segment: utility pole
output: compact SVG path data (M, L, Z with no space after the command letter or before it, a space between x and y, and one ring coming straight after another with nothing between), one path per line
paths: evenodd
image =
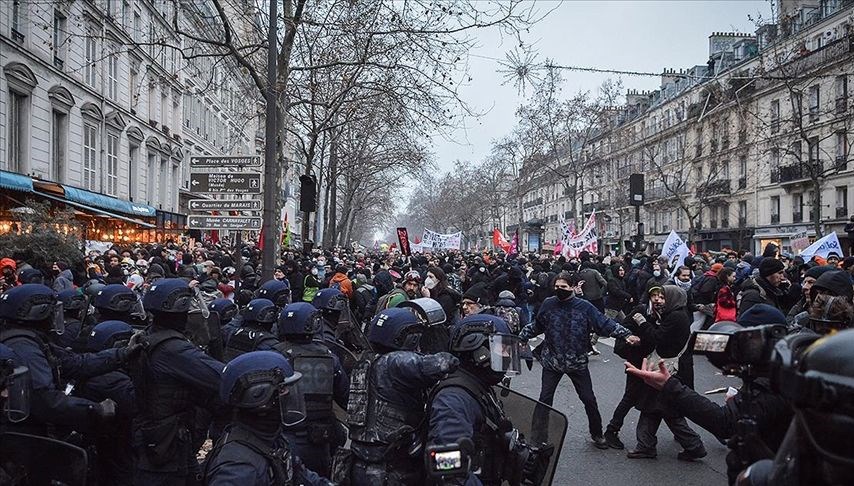
M277 91L276 87L277 77L277 48L278 44L277 27L277 8L278 0L269 0L269 12L267 70L265 140L264 191L263 223L262 222L263 246L261 267L264 280L272 278L274 268L276 261L276 243L278 231L277 199L279 188L277 183L278 179L278 173L276 147L277 127Z

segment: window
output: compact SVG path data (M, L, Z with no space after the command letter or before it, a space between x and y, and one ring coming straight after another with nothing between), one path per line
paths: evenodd
M806 194L806 204L809 208L808 215L808 221L813 221L815 217L815 203L814 198L815 194L814 191L808 191Z
M780 219L780 196L772 196L770 199L770 223L775 224L779 223Z
M836 203L835 218L848 218L848 186L837 186L835 191L836 195Z
M153 82L149 84L148 95L148 117L151 123L156 119L156 91L156 86Z
M847 166L848 147L847 142L847 133L844 131L838 131L836 134L836 168L839 170L845 170Z
M137 186L138 174L137 176L138 164L138 159L140 150L138 145L130 144L129 146L128 159L128 196L130 201L134 201L138 194Z
M819 143L818 137L811 137L808 142L808 159L810 164L814 164L814 168L818 169L819 172L822 169L816 164L820 164Z
M800 193L792 193L792 223L798 223L802 222L803 218L803 195Z
M835 78L835 93L836 97L835 102L835 110L837 114L842 114L846 112L847 104L847 95L848 97L847 88L847 75L842 75Z
M138 44L142 42L142 23L141 12L138 6L134 10L133 16L132 37L134 41Z
M802 145L801 141L796 141L791 144L790 149L790 154L794 160L793 160L795 164L802 162Z
M160 178L159 183L159 203L161 208L166 209L171 209L167 202L170 200L170 194L174 191L170 191L171 169L169 160L166 158L162 158L159 168L159 174Z
M153 58L155 53L155 48L154 44L156 41L156 35L155 24L153 21L149 23L148 41L149 43L148 47L148 51L149 55Z
M97 154L97 127L89 122L84 123L83 156L83 185L85 189L97 191L96 180Z
M739 217L739 227L745 227L747 224L747 201L739 201L738 205Z
M28 96L10 90L8 124L9 128L8 145L8 160L6 164L6 169L10 171L22 173L26 171L27 167L26 160L27 134Z
M130 26L129 19L130 6L127 0L123 0L121 7L121 19L122 27L126 29Z
M148 199L148 203L152 205L156 203L155 196L156 182L159 166L159 161L157 155L153 153L148 153L147 182L146 195Z
M12 3L11 28L11 34L14 41L22 44L25 38L22 28L25 23L23 18L26 12L26 7L21 0L13 0Z
M132 61L130 66L129 79L130 107L132 114L136 114L139 98L139 62Z
M720 207L720 215L721 219L720 228L729 228L729 212L730 210L729 203L723 203Z
M809 115L810 121L817 121L819 117L820 99L820 85L814 85L809 88Z
M730 176L729 171L729 162L730 161L726 160L721 163L719 176L719 180L729 180Z
M87 35L85 40L84 81L90 86L97 89L97 70L96 66L97 50L96 35L91 29Z
M67 156L67 146L68 114L60 111L52 110L52 117L51 144L51 178L55 181L60 183L65 182L65 172Z
M718 220L719 206L711 206L709 209L709 227L713 229L717 228L718 224L717 222Z
M118 135L114 133L109 133L107 137L106 166L106 193L113 196L117 196L118 184L118 165L119 139Z
M799 126L802 120L803 115L802 111L803 97L801 92L794 92L790 98L792 105L793 121L795 124L795 126Z
M52 39L53 43L52 48L54 57L53 62L55 67L62 69L65 61L67 23L67 19L65 15L58 10L54 10L53 27L53 34Z
M770 128L772 133L775 133L779 131L780 123L780 100L771 100L770 117Z
M781 159L780 154L780 149L775 148L770 151L770 167L771 171L770 178L770 182L774 183L779 182L780 172L780 163Z
M169 96L167 87L161 87L160 114L160 122L162 127L171 127L169 112Z
M111 44L110 47L112 51L108 59L108 97L114 101L118 101L119 93L118 89L119 67L119 49L117 44Z

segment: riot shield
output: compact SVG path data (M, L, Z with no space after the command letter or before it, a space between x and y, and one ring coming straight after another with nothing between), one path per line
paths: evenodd
M347 349L356 354L371 350L370 344L367 338L363 332L359 324L353 316L349 308L345 308L340 314L338 324L335 330L335 336Z
M553 448L547 460L542 456L543 465L542 480L537 484L546 486L551 484L560 455L568 425L567 417L562 413L549 406L510 389L499 385L495 387L497 396L502 403L503 410L514 426L520 433L528 445L545 450L544 455L548 455L548 449ZM522 484L536 484L523 481Z
M326 339L318 340L337 356L342 366L349 376L352 370L360 360L364 354L364 352L354 352L340 342Z
M58 484L72 486L85 486L87 474L87 454L83 449L68 443L45 437L13 432L5 432L0 435L0 468L7 474L14 478L20 478L20 483L14 484Z

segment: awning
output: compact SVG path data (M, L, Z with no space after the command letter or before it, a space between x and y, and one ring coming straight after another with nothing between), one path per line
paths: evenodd
M155 208L144 204L135 203L73 187L62 185L66 200L77 203L114 212L124 213L144 217L153 217L157 214Z
M33 179L28 176L16 173L0 170L0 188L11 190L26 192L33 192Z
M55 201L70 205L86 211L118 219L138 225L142 227L151 229L155 228L155 225L143 221L120 215L98 208L92 207L88 205L73 201L69 199L64 199L47 193L39 192L39 195Z

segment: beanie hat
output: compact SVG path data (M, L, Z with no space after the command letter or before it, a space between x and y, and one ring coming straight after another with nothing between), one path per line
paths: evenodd
M847 269L852 266L854 266L854 256L849 256L844 259L842 263L842 267L843 269Z
M482 305L490 305L489 296L489 292L485 283L481 282L471 286L463 295L463 299L468 299Z
M834 271L834 268L827 266L812 266L805 272L804 277L811 277L817 279L825 273L830 271Z
M760 276L764 278L781 271L784 269L784 264L780 261L774 258L769 258L765 257L762 261L759 266L759 272Z
M777 308L767 304L756 304L747 309L744 313L737 318L737 323L745 327L765 325L766 324L786 324L786 316Z
M724 268L724 265L720 263L716 263L712 265L711 266L711 271L715 273L717 273Z

